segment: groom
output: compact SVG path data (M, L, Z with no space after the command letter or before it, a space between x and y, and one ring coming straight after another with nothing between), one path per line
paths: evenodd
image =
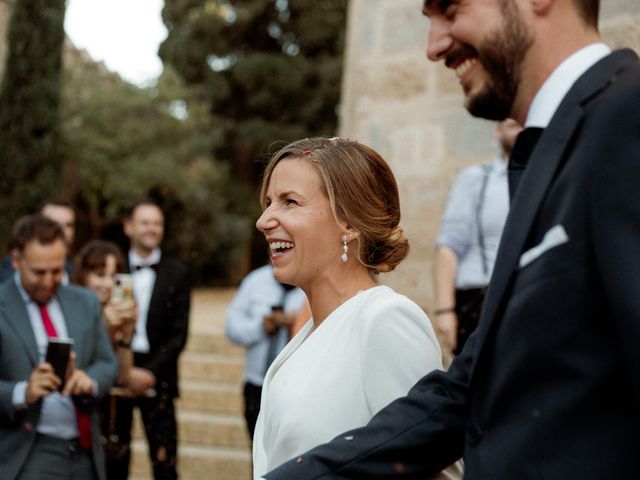
M640 450L640 293L640 130L640 65L636 53L626 49L612 53L601 41L597 30L599 0L424 0L423 13L431 19L427 56L456 71L465 96L465 104L471 115L496 120L512 117L527 127L516 142L509 166L512 203L478 329L447 373L435 372L423 378L407 395L382 410L366 427L350 431L265 475L266 479L425 479L463 455L466 467L465 480L629 478L637 469L637 455Z

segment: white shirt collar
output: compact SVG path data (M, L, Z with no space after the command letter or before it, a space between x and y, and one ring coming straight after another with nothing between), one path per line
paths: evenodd
M140 265L150 265L155 264L159 262L161 258L161 252L160 248L155 248L152 252L150 256L144 259L139 256L133 249L129 250L129 263L130 267L134 268Z
M539 127L546 128L551 120L562 100L578 78L597 62L611 52L610 48L603 43L594 43L577 51L564 60L549 76L535 95L530 107L525 123L525 127Z
M19 293L22 299L26 305L31 304L29 303L38 304L29 295L24 288L23 284L21 280L20 273L19 271L14 271L14 280ZM57 291L47 303L47 306L51 302L56 300L57 295Z
M498 153L494 158L492 163L492 167L499 173L505 173L506 175L508 165L507 163L507 159L504 155L503 153Z

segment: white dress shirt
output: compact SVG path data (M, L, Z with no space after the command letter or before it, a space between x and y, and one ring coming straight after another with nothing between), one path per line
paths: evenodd
M603 43L594 43L577 51L564 60L552 73L546 80L536 94L529 109L525 123L525 127L535 127L546 128L550 122L558 107L568 92L578 79L582 75L592 66L611 52L610 48Z
M75 408L71 397L62 395L56 391L43 397L40 418L36 427L37 432L61 439L73 439L79 436L77 426ZM48 343L48 336L45 329L38 305L32 300L22 286L19 272L15 272L14 280L26 307L29 319L35 337L40 362L44 361ZM46 307L59 339L69 339L66 323L59 303L55 296L47 303ZM12 392L12 401L15 408L20 409L27 408L26 395L28 380L17 383ZM97 393L97 386L94 382L94 393Z
M129 250L129 262L133 285L134 297L136 301L138 317L137 317L135 333L132 339L131 346L132 351L138 353L149 353L150 349L146 326L150 301L156 278L156 273L150 265L157 264L161 258L161 251L157 247L148 258L143 259L133 250ZM136 268L139 266L147 266L150 268Z

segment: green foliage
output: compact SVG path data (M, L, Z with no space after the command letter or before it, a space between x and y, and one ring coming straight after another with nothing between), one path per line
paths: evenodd
M3 170L0 181L0 242L5 246L13 222L17 217L33 209L45 198L55 193L60 171L59 138L57 126L58 118L62 46L64 38L64 28L65 0L14 0L9 26L8 41L9 46L5 72L0 89L0 140Z
M255 193L263 162L280 143L311 135L332 135L336 128L347 0L166 0L163 16L170 33L160 50L166 70L156 87L141 89L128 84L88 60L73 56L65 73L59 113L61 51L65 0L15 0L6 73L0 92L0 134L5 170L0 178L0 237L18 215L33 209L42 199L56 194L76 204L81 224L77 243L102 234L117 240L122 209L144 195L159 200L168 220L164 250L188 262L198 281L232 282L247 272L249 253L264 262L264 250L253 246L258 205Z
M245 252L249 231L254 228L247 219L255 214L255 210L247 210L246 192L230 179L228 166L215 161L210 154L217 139L209 134L213 127L207 109L197 102L193 93L184 88L180 79L168 67L155 88L142 89L132 86L105 72L98 65L88 64L82 70L70 69L65 74L62 130L65 138L66 184L73 192L81 212L91 225L90 237L101 235L119 225L122 211L134 201L144 196L149 196L158 200L166 214L167 225L165 251L182 259L189 264L197 281L226 281L233 275L232 266ZM184 110L185 100L189 100L189 110Z
M170 33L158 52L165 65L173 67L189 87L199 92L195 98L208 109L212 127L209 133L213 156L231 166L231 174L246 186L248 192L255 192L265 162L274 151L285 143L309 136L334 136L337 125L337 109L339 105L347 0L165 0L163 19ZM250 259L253 265L263 264L266 257L264 242L254 229ZM249 204L256 205L256 200L253 195L244 198Z
M287 142L302 137L318 135L333 135L336 129L347 0L234 0L166 0L163 15L169 34L159 51L165 65L172 65L187 83L202 88L213 118L214 129L224 133L218 136L214 151L216 157L231 164L235 175L248 185L256 186L262 169L262 162L269 154L275 141Z

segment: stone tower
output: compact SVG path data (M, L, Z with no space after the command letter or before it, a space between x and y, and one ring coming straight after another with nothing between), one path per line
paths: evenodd
M396 271L381 279L417 302L431 312L433 295L431 275L433 247L446 197L456 173L467 164L489 160L498 149L492 137L493 123L473 118L463 109L463 97L455 74L441 66L427 61L425 55L429 23L421 14L422 0L350 0L342 97L340 135L356 139L377 149L392 166L399 183L403 216L402 224L411 243L411 254ZM602 0L600 28L605 42L613 48L628 46L640 51L640 0Z

